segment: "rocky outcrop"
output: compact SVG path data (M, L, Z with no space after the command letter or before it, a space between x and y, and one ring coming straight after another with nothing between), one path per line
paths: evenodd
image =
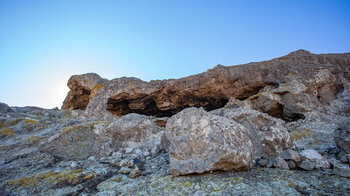
M316 55L300 50L285 56L267 61L236 66L226 67L220 65L203 73L184 78L147 82L134 78L120 78L112 80L106 80L94 73L72 76L68 83L71 90L66 98L62 110L33 107L11 107L0 103L0 195L146 195L182 194L187 195L243 195L247 193L258 195L262 193L269 195L287 194L294 195L306 194L343 195L350 188L349 146L350 98L350 54L336 54ZM177 176L197 173L202 175Z
M14 110L6 104L5 103L1 103L0 101L0 113L4 113L13 112Z
M74 110L78 109L85 110L85 109L89 102L90 96L93 96L94 94L103 83L104 80L98 75L94 73L87 73L89 74L76 75L72 76L69 80L68 82L68 86L71 90L68 94L63 104L62 109L69 110Z
M175 115L168 120L166 128L166 136L169 141L170 165L172 174L175 176L194 173L200 173L218 170L235 170L237 171L250 169L252 166L253 155L255 150L254 145L250 139L248 130L241 125L233 121L208 113L201 108L188 108Z
M322 105L328 104L336 98L338 94L344 90L343 82L350 79L349 69L350 61L350 54L336 54L316 55L304 50L300 50L282 57L263 62L227 67L220 65L203 73L179 79L161 80L146 82L136 78L121 78L110 80L102 80L99 76L92 74L72 76L67 85L71 89L61 109L85 109L88 116L103 115L107 111L119 116L134 113L157 116L171 116L188 107L202 107L208 111L222 107L232 98L243 100L248 98L253 101L253 107L275 117L288 121L292 121L304 118L303 113ZM260 96L259 91L267 91L272 95Z

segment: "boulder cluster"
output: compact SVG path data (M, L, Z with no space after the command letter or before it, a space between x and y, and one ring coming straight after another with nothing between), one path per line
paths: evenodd
M288 194L313 194L320 190L322 194L340 194L350 190L350 84L350 54L328 54L316 55L304 50L299 50L285 56L267 61L227 67L219 65L203 73L179 79L159 80L146 82L139 79L126 77L110 80L104 79L93 73L72 76L68 82L70 90L61 109L45 109L34 107L12 107L0 102L0 194L27 195L39 193L65 195L80 195L99 194L103 195L130 194L165 194L165 190L172 194L241 194L243 190L259 195L258 190L265 190L267 195L282 191ZM317 189L306 181L315 179L328 185ZM282 184L274 184L268 173L284 176L278 178ZM269 185L255 181L262 176L270 180ZM338 176L330 182L329 175ZM173 181L166 176L178 177ZM223 175L219 180L214 178L218 175ZM162 182L170 186L165 187Z

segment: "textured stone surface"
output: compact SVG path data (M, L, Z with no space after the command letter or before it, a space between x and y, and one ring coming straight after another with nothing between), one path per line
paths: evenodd
M288 164L285 160L280 157L276 157L274 160L274 165L272 165L276 168L287 170L289 169L289 165Z
M350 121L348 121L340 126L337 130L335 134L335 141L338 147L342 149L345 153L350 153Z
M76 75L72 76L69 80L68 82L68 86L71 90L68 94L63 104L62 109L74 110L78 109L82 109L84 110L89 102L90 96L94 96L93 95L99 86L96 85L103 83L104 80L98 75L94 73L87 73L89 74Z
M295 163L299 163L301 161L301 157L300 157L299 153L293 150L287 149L289 150L286 150L280 153L282 154L278 155L285 160L291 160L295 162Z
M174 178L170 176L163 176L161 177L154 175L143 177L139 177L135 179L131 179L121 175L117 175L101 183L97 187L99 191L97 195L148 195L146 194L155 195L258 195L318 195L343 195L348 192L350 185L350 179L339 177L332 177L324 172L314 171L307 172L298 170L285 170L265 168L260 168L245 172L230 172L193 176L187 176Z
M213 112L219 114L229 119L241 124L249 130L249 135L254 144L256 148L255 156L265 158L273 158L278 156L282 151L293 147L292 140L287 130L284 125L285 125L284 121L270 116L264 113L259 112L255 110L246 109L240 108L235 109L223 109Z
M41 146L40 150L42 151L64 159L74 160L77 159L86 159L91 156L99 156L97 157L105 156L109 154L113 151L108 144L110 143L109 139L95 133L95 128L100 122L91 122L89 123L85 123L77 124L64 128L58 133L48 138L48 142L44 145Z
M299 167L305 170L311 171L312 170L315 168L315 163L309 160L303 160Z
M151 153L152 149L155 148L159 151L161 142L161 136L163 135L164 131L158 127L154 121L152 117L136 114L129 114L119 119L115 119L106 129L106 132L112 136L113 144L115 150L122 149L130 148L129 151L134 151L137 149L141 149L143 152L147 151Z
M340 161L333 158L332 158L328 160L333 167L333 172L337 175L344 177L346 177L350 178L350 168L348 164L342 164Z
M2 113L13 112L14 110L6 104L5 103L1 103L0 101L0 113Z
M209 113L200 108L188 108L175 115L168 120L166 128L166 136L170 143L169 147L171 172L175 176L194 173L200 173L218 170L246 170L251 168L253 155L255 149L249 137L248 129L233 121Z
M294 163L292 160L291 160L287 161L287 162L289 169L295 169L296 167L295 161Z
M308 150L304 150L300 153L300 157L301 155L303 161L302 162L302 166L304 162L308 161L312 163L313 163L315 168L328 168L330 167L330 163L316 151L313 149L306 149Z

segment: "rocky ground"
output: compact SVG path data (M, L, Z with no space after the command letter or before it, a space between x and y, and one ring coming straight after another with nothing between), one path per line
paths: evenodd
M12 107L0 102L0 195L350 195L350 54L338 54L316 55L300 50L283 57L263 62L230 67L218 66L204 73L182 79L145 82L135 78L103 79L96 74L86 74L72 77L67 84L71 89L61 110L32 107Z

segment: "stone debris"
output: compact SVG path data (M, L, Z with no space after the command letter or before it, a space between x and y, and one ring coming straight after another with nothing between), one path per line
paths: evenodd
M286 150L280 153L282 154L278 155L285 160L289 161L290 160L296 163L299 163L301 160L301 158L298 152L297 152L293 150L289 149L287 150Z
M313 163L315 168L328 168L330 167L330 163L328 162L326 158L322 157L318 152L313 149L306 149L308 150L303 150L300 154L302 158L302 165L305 166L305 164L309 165L309 162ZM303 163L303 162L308 162L304 164ZM308 166L307 168L309 168Z
M276 168L287 170L289 169L289 165L288 164L284 159L280 157L276 157L274 160L274 162L273 166Z

